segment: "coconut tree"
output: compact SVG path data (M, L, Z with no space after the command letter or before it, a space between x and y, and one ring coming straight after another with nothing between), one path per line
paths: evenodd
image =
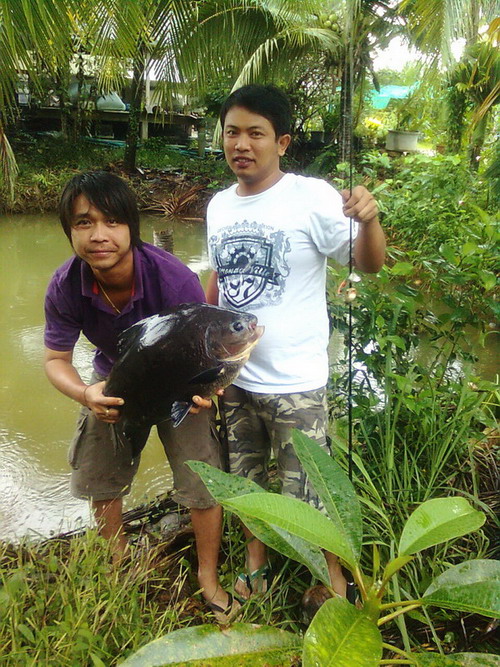
M177 36L180 32L187 33L189 22L193 20L192 3L187 0L138 0L132 3L125 0L115 0L112 12L93 35L93 52L100 58L102 68L98 83L101 89L109 89L116 81L115 73L119 62L128 62L132 73L129 116L124 163L127 170L133 171L135 166L146 71L153 65L157 72L168 82L164 89L171 93L172 87L179 79L179 72L176 62L178 40Z
M263 39L276 31L276 23L282 25L292 21L294 17L313 9L318 3L311 0L277 0L270 2L259 0L202 0L196 3L184 0L141 0L135 3L124 3L123 11L118 12L113 19L116 28L112 48L124 56L130 57L133 64L132 98L125 156L125 167L130 170L135 168L135 156L139 130L139 118L142 101L145 74L148 67L153 67L158 81L157 93L161 102L172 98L173 87L181 81L187 82L193 92L202 90L212 81L222 74L229 72L233 75L244 67L252 52Z
M38 75L30 54L41 55L56 79L66 67L76 46L84 46L88 54L99 62L98 90L104 92L124 81L122 62L128 62L133 72L125 167L134 170L145 72L153 63L165 99L171 98L172 85L184 79L199 90L221 72L229 72L236 86L263 76L272 77L277 71L286 72L288 62L300 60L304 53L323 53L326 65L332 71L332 90L342 78L347 53L353 56L355 77L361 82L360 71L369 66L369 42L374 33L371 27L381 20L375 13L373 0L339 1L325 14L328 3L318 0L202 0L194 4L188 0L101 0L80 3L60 0L34 0L30 3L18 3L13 0L0 0L1 16L0 55L8 52L7 67L0 75L0 110L12 109L13 86L20 64L29 68L31 78L35 83ZM349 44L356 44L354 51L349 51ZM348 86L343 82L344 97Z
M469 155L471 167L477 169L478 161L487 131L488 121L492 113L494 106L500 102L500 56L498 48L498 44L500 33L500 20L496 20L496 30L490 30L485 39L467 48L460 62L454 66L449 75L450 93L450 99L456 103L457 99L463 103L458 105L458 113L462 112L462 118L468 108L471 112L470 135L469 140ZM457 116L457 107L450 109L450 113L459 127L464 127L464 123ZM456 148L460 148L461 136L456 136Z
M422 53L432 56L436 62L446 67L455 62L453 54L453 45L456 40L464 39L469 47L478 41L480 26L489 23L494 19L498 9L498 4L496 0L400 0L397 9L398 15L404 19L410 40Z
M106 36L109 41L112 37L103 26L110 26L109 18L116 10L116 0L28 0L24 2L17 0L0 0L0 103L0 147L2 170L0 176L12 194L17 170L15 158L6 135L6 126L18 116L16 91L22 77L29 82L30 93L41 93L44 79L49 76L64 93L68 78L69 64L75 54L96 42L95 36Z
M341 107L345 110L351 107L351 89L363 87L365 74L373 71L371 53L374 48L388 42L398 29L388 3L371 0L346 0L303 2L288 2L273 0L256 2L242 10L240 3L234 1L229 3L215 1L198 3L198 31L190 39L198 41L199 51L208 54L200 66L214 67L221 72L231 71L233 78L233 89L250 82L264 79L285 81L294 64L311 55L324 65L330 75L330 93L332 99L338 87L341 88ZM223 32L221 24L229 15L231 20L225 43L215 37ZM227 42L231 42L231 61L227 57ZM346 142L349 135L345 127L341 134ZM344 113L344 127L349 114ZM349 153L349 147L345 146L345 153Z
M459 151L464 127L464 119L467 109L473 109L469 152L472 165L477 166L477 158L485 137L488 116L492 108L498 101L500 90L498 79L498 49L499 19L495 17L498 12L498 3L494 0L401 0L397 11L405 22L409 40L430 59L424 75L429 83L440 86L444 71L448 87L449 122L451 147ZM466 46L462 59L457 63L451 48L458 40L464 41ZM489 24L489 28L483 36L480 31Z
M208 80L216 76L217 64L208 57L207 32L199 29L199 14L218 14L215 42L225 46L221 48L226 64L233 56L233 47L230 53L226 46L235 10L241 15L260 4L249 0L242 0L236 4L226 0L217 3L202 1L194 4L189 0L138 0L132 3L125 0L114 0L112 9L99 27L92 34L92 53L99 58L102 66L98 84L99 89L105 90L116 83L116 69L119 62L127 61L132 72L130 109L124 163L126 170L133 171L135 167L146 72L152 68L158 83L156 92L161 107L168 106L180 81L191 81L197 89L206 85ZM281 5L291 4L286 0L282 0ZM253 12L252 17L256 18L259 12Z

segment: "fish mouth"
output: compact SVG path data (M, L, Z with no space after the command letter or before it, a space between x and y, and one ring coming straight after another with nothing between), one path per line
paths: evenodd
M265 327L261 325L252 329L251 334L244 342L237 344L224 346L226 345L221 344L221 349L223 353L221 356L221 360L228 362L246 362L248 359L252 350L257 344L264 333Z

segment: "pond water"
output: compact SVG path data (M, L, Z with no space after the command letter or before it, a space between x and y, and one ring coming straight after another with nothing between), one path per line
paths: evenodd
M0 386L0 540L16 540L23 536L44 537L87 524L90 516L88 503L72 498L68 490L69 472L67 453L79 406L58 392L46 379L43 368L43 306L45 291L53 271L71 255L71 249L54 214L0 216L0 260L2 324L0 330L1 377ZM143 455L140 469L131 493L126 500L126 508L131 508L169 489L171 477L162 448L154 434ZM204 225L200 223L173 222L175 254L205 281L209 274ZM80 340L75 351L75 364L84 379L89 379L91 371L92 347L84 340ZM142 217L142 238L152 243L153 231L165 229L165 221L151 216Z
M47 285L54 270L70 256L71 249L55 215L0 216L0 272L2 288L0 295L2 322L0 329L1 378L0 387L0 540L17 540L24 536L43 537L87 525L91 521L88 503L72 498L69 492L68 444L71 439L79 406L58 392L46 379L43 368L43 303ZM130 495L125 498L125 510L136 506L171 488L171 475L161 446L154 431L142 457L141 465ZM201 222L168 222L173 229L174 253L206 282L210 272L205 239L205 227ZM74 361L83 378L88 379L91 373L92 347L82 339L75 350ZM495 349L491 347L482 351L476 370L484 377L493 379L495 371ZM154 232L169 226L159 218L142 216L142 236L145 241L152 241ZM341 354L342 335L334 332L330 351L333 364ZM419 353L426 354L424 344Z

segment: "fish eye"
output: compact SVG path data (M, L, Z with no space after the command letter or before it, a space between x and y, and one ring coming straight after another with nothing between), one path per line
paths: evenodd
M241 321L238 321L233 324L233 330L237 332L243 331L244 327L244 326Z

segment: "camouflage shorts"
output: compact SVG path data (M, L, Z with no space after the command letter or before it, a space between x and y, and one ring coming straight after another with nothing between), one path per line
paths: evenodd
M320 509L322 504L310 484L295 453L292 442L292 429L297 428L317 442L331 454L326 435L327 413L325 388L301 393L279 394L262 394L250 392L232 385L225 390L223 401L227 426L230 471L254 481L266 489L268 482L267 468L271 457L276 458L279 477L282 484L282 493L305 501Z

